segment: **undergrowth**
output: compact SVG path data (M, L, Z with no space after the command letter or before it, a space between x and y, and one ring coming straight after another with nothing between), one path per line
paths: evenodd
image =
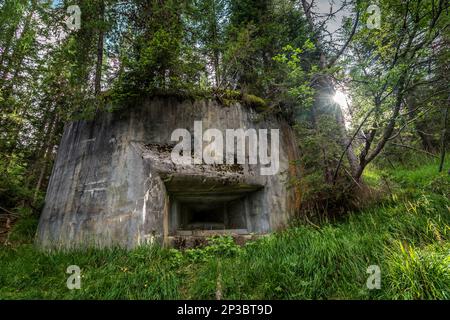
M450 205L448 175L436 173L435 162L412 169L400 168L385 172L372 167L367 171L366 182L376 189L385 179L391 192L382 200L361 211L350 213L340 220L326 222L319 226L309 225L295 225L284 231L272 234L240 247L229 237L210 238L210 246L182 251L155 247L142 247L129 251L118 248L48 253L37 250L31 242L30 231L36 227L30 219L18 223L10 237L12 245L0 247L0 299L214 299L219 296L225 299L450 299ZM66 271L71 264L81 268L81 289L69 290L65 284L69 275ZM370 290L366 284L369 277L368 268L373 265L380 266L381 288Z

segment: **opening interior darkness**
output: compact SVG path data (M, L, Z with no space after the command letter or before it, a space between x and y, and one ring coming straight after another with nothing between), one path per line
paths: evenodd
M243 200L236 200L227 202L222 201L205 203L199 202L188 202L178 201L179 210L178 214L179 216L177 230L214 230L237 229L246 229L246 224L245 209L242 208L245 204L239 202Z
M258 185L238 184L232 184L224 185L213 180L209 181L190 179L186 177L180 178L172 178L166 185L169 197L169 235L204 235L224 233L244 234L248 234L250 224L248 220L252 214L255 214L255 205L253 195L263 187Z

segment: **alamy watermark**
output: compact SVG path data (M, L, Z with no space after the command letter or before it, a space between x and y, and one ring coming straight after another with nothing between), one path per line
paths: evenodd
M77 5L71 5L69 6L68 6L66 11L69 16L67 17L65 22L68 29L71 30L79 30L81 27L81 10L79 6Z
M218 129L210 128L203 132L203 126L202 121L194 121L194 133L193 137L187 129L177 129L172 132L171 141L178 141L178 144L172 149L171 158L174 163L178 165L225 164L229 165L236 164L243 165L247 163L251 165L260 165L260 175L274 175L278 173L280 165L279 162L279 129L270 129L270 149L268 145L269 135L269 129L225 129L225 136L222 131ZM207 143L206 147L203 143Z
M67 7L66 12L68 15L66 18L65 23L68 29L76 31L81 28L81 8L77 5L71 5ZM370 4L366 10L368 17L366 23L367 28L372 29L381 29L381 10L378 4L378 1L376 1L375 4Z
M67 266L66 273L70 275L66 281L66 285L69 290L80 289L81 289L81 270L79 266L75 265L72 265L68 267Z
M369 15L366 22L367 28L372 29L380 29L381 27L381 10L378 4L372 4L370 5L369 5L366 11Z
M366 282L366 285L369 290L380 289L381 289L381 268L377 265L370 265L367 269L366 273L370 274Z

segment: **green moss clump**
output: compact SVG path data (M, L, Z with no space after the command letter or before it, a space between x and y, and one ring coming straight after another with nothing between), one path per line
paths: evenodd
M258 112L262 112L267 111L268 107L267 102L263 99L257 96L251 94L243 93L237 90L230 90L226 89L228 90L216 91L213 93L217 100L223 105L227 107L234 103L240 103L245 106L253 108Z
M251 94L243 94L242 98L242 102L247 106L252 107L256 109L256 111L260 112L267 111L268 107L268 105L265 100L261 98Z

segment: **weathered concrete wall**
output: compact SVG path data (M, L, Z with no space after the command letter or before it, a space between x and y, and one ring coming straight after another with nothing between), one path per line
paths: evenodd
M296 190L288 187L286 182L289 176L297 172L290 162L299 156L291 128L282 121L274 118L264 119L254 111L238 104L226 107L212 101L181 102L171 98L148 100L125 111L101 114L91 121L75 121L66 126L51 177L37 233L37 244L46 247L74 247L82 245L96 245L101 246L118 245L130 248L140 244L156 241L161 242L167 241L169 235L169 192L182 196L193 192L200 197L212 189L222 196L230 193L261 188L252 194L247 203L247 228L250 233L265 233L283 226L297 210L299 199ZM170 141L171 133L178 128L185 128L193 132L194 121L203 120L203 129L216 128L220 130L242 128L280 129L280 169L278 175L264 176L259 175L259 165L244 165L235 170L225 166L219 168L207 165L175 166L170 160L170 150L163 149L176 143Z

